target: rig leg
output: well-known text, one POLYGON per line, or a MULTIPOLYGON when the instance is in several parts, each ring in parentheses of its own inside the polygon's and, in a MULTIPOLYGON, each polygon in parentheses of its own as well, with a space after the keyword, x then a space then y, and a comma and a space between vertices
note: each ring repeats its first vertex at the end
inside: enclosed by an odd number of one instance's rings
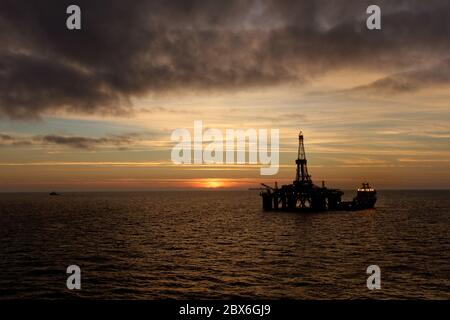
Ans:
POLYGON ((269 194, 262 194, 263 202, 263 210, 267 211, 271 211, 273 209, 272 204, 272 196, 269 194))

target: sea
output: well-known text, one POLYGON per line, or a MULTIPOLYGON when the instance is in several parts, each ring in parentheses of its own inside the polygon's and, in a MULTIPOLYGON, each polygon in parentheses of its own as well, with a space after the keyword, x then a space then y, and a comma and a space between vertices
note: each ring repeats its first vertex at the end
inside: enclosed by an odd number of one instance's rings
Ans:
POLYGON ((450 191, 379 191, 376 208, 357 212, 331 212, 308 214, 262 211, 258 191, 172 191, 85 193, 67 193, 52 197, 45 193, 0 193, 0 299, 234 299, 450 299, 450 191), (67 285, 67 268, 72 265, 80 267, 81 290, 68 290, 67 285), (367 268, 373 265, 379 266, 380 289, 369 290, 367 268))

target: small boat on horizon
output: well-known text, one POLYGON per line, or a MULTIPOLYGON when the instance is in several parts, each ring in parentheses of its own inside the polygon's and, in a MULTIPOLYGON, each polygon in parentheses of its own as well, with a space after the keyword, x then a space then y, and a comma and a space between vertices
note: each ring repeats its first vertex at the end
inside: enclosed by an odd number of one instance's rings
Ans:
POLYGON ((53 191, 48 194, 51 196, 55 196, 60 195, 62 194, 53 191))

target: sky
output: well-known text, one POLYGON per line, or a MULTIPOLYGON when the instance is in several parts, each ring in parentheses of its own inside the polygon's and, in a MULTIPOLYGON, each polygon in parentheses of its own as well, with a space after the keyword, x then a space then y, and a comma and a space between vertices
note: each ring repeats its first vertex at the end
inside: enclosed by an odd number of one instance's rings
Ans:
POLYGON ((39 1, 1 0, 0 5, 0 178, 0 191, 64 191, 245 188, 256 187, 261 183, 291 183, 294 178, 299 130, 304 134, 309 173, 318 185, 324 179, 328 186, 353 189, 366 180, 379 189, 449 189, 450 182, 450 1, 362 1, 358 0, 312 1, 277 0, 219 1, 196 0, 188 1, 133 1, 126 4, 121 0, 89 1, 43 0, 39 1), (171 160, 171 133, 178 128, 192 129, 195 120, 202 120, 205 128, 232 129, 280 129, 280 170, 275 176, 261 176, 258 165, 176 165, 171 160), (366 29, 367 7, 375 3, 381 8, 382 30, 366 29), (81 8, 82 30, 68 30, 66 8, 75 3, 81 8))

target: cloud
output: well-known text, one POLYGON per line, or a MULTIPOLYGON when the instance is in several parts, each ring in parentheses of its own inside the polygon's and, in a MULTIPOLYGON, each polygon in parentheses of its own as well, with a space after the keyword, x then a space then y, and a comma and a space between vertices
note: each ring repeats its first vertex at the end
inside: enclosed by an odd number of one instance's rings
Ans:
POLYGON ((449 158, 445 159, 439 158, 441 159, 432 158, 434 159, 429 159, 419 158, 421 159, 415 158, 400 158, 396 161, 402 162, 413 163, 421 163, 425 162, 436 163, 443 163, 450 162, 450 160, 449 158))
MULTIPOLYGON (((61 109, 76 113, 93 113, 124 114, 132 111, 131 99, 149 94, 162 94, 181 91, 242 90, 291 83, 301 84, 333 69, 343 68, 382 69, 391 72, 399 71, 404 67, 421 64, 429 59, 442 59, 450 48, 450 4, 447 0, 421 1, 413 0, 377 1, 382 8, 383 30, 369 31, 365 29, 366 9, 370 1, 342 0, 338 1, 250 0, 211 1, 207 0, 182 1, 136 0, 125 4, 121 0, 76 1, 82 9, 82 31, 70 31, 65 28, 65 9, 73 1, 59 0, 27 1, 23 0, 1 0, 0 5, 0 112, 12 118, 30 118, 61 109)), ((389 84, 398 89, 398 84, 389 84)))
MULTIPOLYGON (((308 116, 304 113, 294 112, 284 113, 268 112, 264 112, 266 113, 261 113, 257 115, 250 115, 251 120, 253 121, 269 123, 273 125, 279 125, 283 124, 283 127, 290 126, 294 126, 292 127, 298 128, 299 125, 308 121, 308 116)), ((237 113, 237 117, 240 117, 239 113, 237 113)))
POLYGON ((105 137, 97 138, 77 136, 49 135, 23 136, 16 136, 0 133, 0 146, 5 146, 12 145, 16 146, 27 145, 42 145, 40 146, 57 145, 80 149, 92 149, 100 147, 106 147, 119 148, 119 149, 138 143, 138 134, 117 135, 105 137))
POLYGON ((24 146, 32 144, 30 143, 32 142, 26 139, 23 139, 19 137, 15 137, 11 135, 7 134, 4 134, 0 133, 0 146, 8 145, 17 146, 24 146))
POLYGON ((122 146, 132 144, 133 140, 128 136, 118 136, 103 138, 92 138, 73 136, 69 136, 47 135, 42 137, 38 137, 37 140, 39 140, 45 144, 54 144, 67 146, 75 148, 84 149, 90 149, 97 146, 106 146, 110 145, 119 147, 122 146))
POLYGON ((139 112, 137 113, 150 114, 159 114, 163 113, 168 114, 198 114, 198 111, 191 110, 185 109, 180 109, 168 108, 160 106, 153 106, 151 107, 141 108, 135 111, 139 112))
POLYGON ((10 141, 14 139, 11 135, 4 134, 0 134, 0 141, 10 141))
POLYGON ((394 74, 383 78, 366 85, 356 87, 348 91, 356 93, 391 95, 414 92, 428 88, 448 86, 450 85, 450 58, 433 65, 409 71, 394 74))

